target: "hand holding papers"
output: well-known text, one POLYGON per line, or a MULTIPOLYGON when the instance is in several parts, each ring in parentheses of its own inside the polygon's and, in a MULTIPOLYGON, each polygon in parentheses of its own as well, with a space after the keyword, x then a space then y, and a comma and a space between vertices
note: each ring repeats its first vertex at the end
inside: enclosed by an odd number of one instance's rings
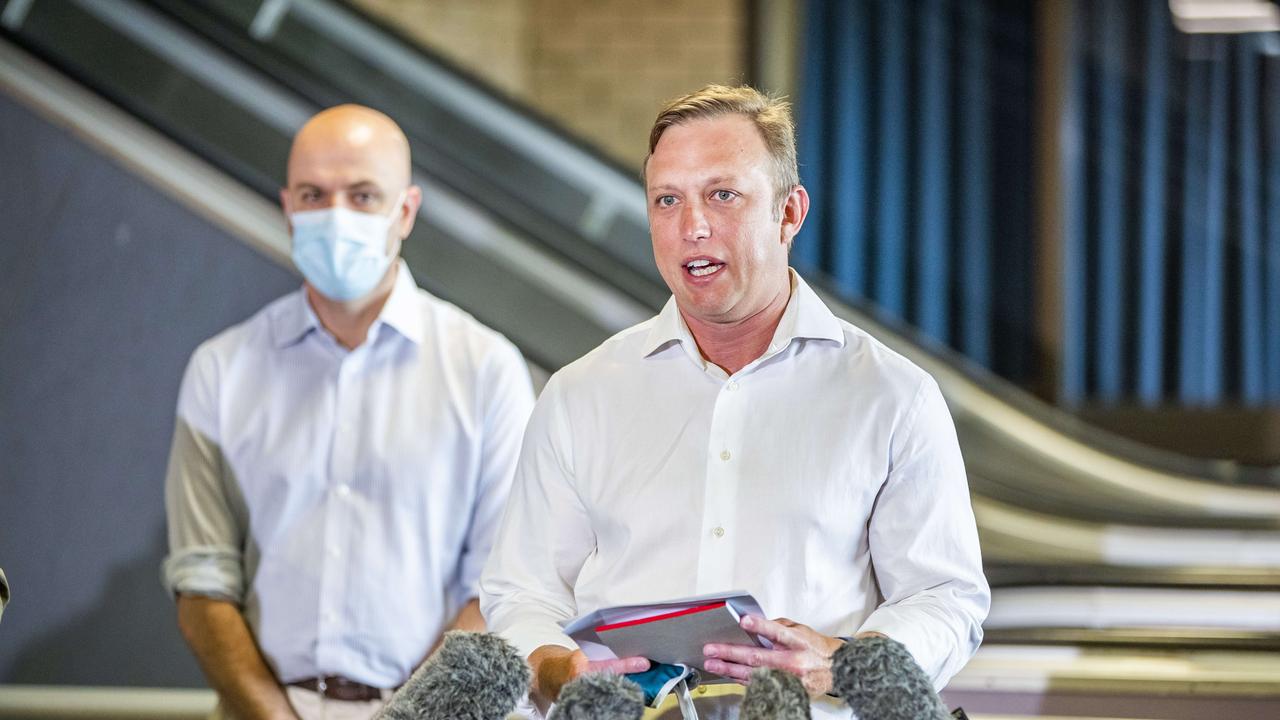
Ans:
POLYGON ((685 665, 703 669, 703 646, 709 643, 719 643, 769 647, 768 641, 742 629, 738 624, 742 616, 748 614, 766 617, 756 600, 743 590, 661 602, 601 609, 579 616, 563 625, 565 632, 576 641, 589 660, 607 660, 621 657, 640 656, 660 663, 685 665))

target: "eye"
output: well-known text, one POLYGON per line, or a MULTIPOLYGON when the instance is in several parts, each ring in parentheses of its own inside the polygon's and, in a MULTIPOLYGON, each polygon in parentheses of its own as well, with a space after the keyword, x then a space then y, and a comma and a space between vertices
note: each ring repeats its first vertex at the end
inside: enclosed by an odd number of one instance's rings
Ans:
POLYGON ((722 202, 730 202, 738 195, 732 191, 723 189, 713 192, 713 198, 722 202))
POLYGON ((352 201, 356 206, 366 207, 375 203, 377 199, 377 197, 374 193, 365 191, 358 191, 351 194, 352 201))
POLYGON ((305 204, 314 204, 320 200, 320 193, 313 189, 309 190, 305 190, 301 193, 300 198, 301 202, 305 204))
POLYGON ((655 202, 656 205, 660 207, 670 207, 674 205, 676 201, 675 197, 671 195, 664 195, 658 197, 655 202))

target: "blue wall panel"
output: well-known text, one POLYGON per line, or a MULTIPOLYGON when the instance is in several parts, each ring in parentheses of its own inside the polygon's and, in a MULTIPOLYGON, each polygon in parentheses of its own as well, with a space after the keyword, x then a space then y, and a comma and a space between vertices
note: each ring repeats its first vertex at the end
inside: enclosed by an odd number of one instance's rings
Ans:
POLYGON ((829 243, 830 228, 826 226, 826 207, 828 203, 824 189, 828 183, 824 172, 828 151, 826 143, 826 125, 831 113, 827 103, 831 80, 828 75, 827 45, 830 34, 830 4, 826 2, 809 2, 806 7, 806 20, 803 37, 803 65, 805 69, 800 88, 801 109, 797 110, 797 138, 800 179, 808 191, 812 203, 801 234, 793 241, 791 263, 801 271, 808 273, 821 269, 823 246, 829 243))
POLYGON ((990 96, 988 76, 988 15, 982 2, 961 4, 961 100, 959 104, 960 166, 957 192, 959 196, 959 239, 961 339, 960 348, 970 357, 986 367, 993 363, 991 318, 992 308, 991 253, 991 189, 990 96))
POLYGON ((831 140, 832 153, 831 200, 830 214, 836 235, 832 249, 832 264, 834 277, 841 291, 854 296, 864 296, 867 292, 867 267, 869 224, 866 182, 869 177, 868 146, 870 111, 866 88, 870 81, 868 66, 869 36, 868 30, 869 14, 864 3, 835 3, 836 13, 830 24, 834 31, 832 43, 834 86, 833 122, 837 125, 831 140))
POLYGON ((1280 58, 1270 56, 1265 59, 1265 83, 1266 101, 1263 115, 1267 141, 1264 164, 1267 180, 1266 222, 1267 232, 1263 278, 1265 284, 1264 305, 1265 350, 1268 400, 1275 404, 1280 398, 1280 58))
POLYGON ((1208 105, 1209 65, 1204 60, 1190 63, 1187 76, 1182 224, 1182 238, 1180 310, 1182 320, 1179 330, 1179 399, 1186 404, 1202 404, 1204 380, 1200 352, 1206 341, 1204 318, 1206 276, 1203 272, 1207 231, 1206 221, 1208 105))
POLYGON ((1137 209, 1140 220, 1139 252, 1137 260, 1139 279, 1136 368, 1137 397, 1145 406, 1155 406, 1164 399, 1164 326, 1165 320, 1167 203, 1168 111, 1171 106, 1168 94, 1169 54, 1167 43, 1169 24, 1167 7, 1161 2, 1147 2, 1145 22, 1146 38, 1144 77, 1146 81, 1143 91, 1141 204, 1137 209))
POLYGON ((911 45, 908 20, 909 4, 893 0, 881 0, 876 4, 879 54, 879 107, 877 156, 876 231, 874 300, 886 311, 898 317, 904 317, 908 232, 908 168, 910 119, 908 113, 909 52, 911 45))
POLYGON ((1249 43, 1239 43, 1236 47, 1236 77, 1238 89, 1236 123, 1236 202, 1239 249, 1237 253, 1240 307, 1237 314, 1240 374, 1240 396, 1246 405, 1260 405, 1265 397, 1264 369, 1263 364, 1261 273, 1263 260, 1260 250, 1261 214, 1259 204, 1260 181, 1259 154, 1259 137, 1257 49, 1249 43))
POLYGON ((1228 60, 1226 39, 1219 36, 1211 39, 1212 65, 1210 70, 1207 191, 1205 202, 1206 235, 1201 270, 1205 278, 1203 316, 1199 321, 1203 323, 1204 344, 1201 348, 1202 382, 1196 402, 1203 405, 1217 404, 1222 398, 1224 377, 1223 371, 1225 280, 1225 255, 1227 208, 1228 105, 1228 60))
POLYGON ((920 52, 920 108, 918 113, 916 189, 918 216, 915 261, 915 319, 918 326, 929 335, 945 342, 950 342, 951 277, 950 258, 951 243, 950 170, 950 28, 948 17, 950 4, 940 0, 922 0, 919 5, 921 31, 918 41, 920 52))
MULTIPOLYGON (((1088 356, 1086 303, 1088 296, 1087 247, 1088 220, 1087 203, 1089 186, 1085 157, 1085 121, 1092 109, 1088 104, 1084 58, 1077 58, 1068 71, 1065 112, 1061 120, 1061 137, 1064 172, 1064 224, 1062 236, 1062 343, 1060 401, 1069 406, 1079 405, 1085 399, 1088 356)), ((1076 13, 1072 15, 1071 41, 1073 47, 1079 47, 1088 36, 1089 28, 1084 13, 1076 13)))
POLYGON ((1097 380, 1094 398, 1104 402, 1115 402, 1122 397, 1124 382, 1124 355, 1127 305, 1125 301, 1126 263, 1126 222, 1131 210, 1125 196, 1128 150, 1126 143, 1126 28, 1128 3, 1103 2, 1098 12, 1093 13, 1093 35, 1102 40, 1096 76, 1098 103, 1095 113, 1099 126, 1098 151, 1095 156, 1098 167, 1096 283, 1094 289, 1094 307, 1097 315, 1095 364, 1097 380))

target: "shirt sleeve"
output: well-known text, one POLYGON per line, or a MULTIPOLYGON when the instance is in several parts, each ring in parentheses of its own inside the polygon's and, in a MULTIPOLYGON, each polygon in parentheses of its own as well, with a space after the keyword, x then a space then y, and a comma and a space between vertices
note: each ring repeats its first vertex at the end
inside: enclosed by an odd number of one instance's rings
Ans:
POLYGON ((577 645, 564 633, 558 623, 577 614, 573 588, 581 568, 596 545, 586 509, 573 485, 572 431, 564 405, 558 376, 552 378, 535 406, 525 437, 510 499, 490 557, 481 579, 481 608, 489 627, 509 640, 526 656, 542 645, 557 645, 573 649, 577 645))
POLYGON ((904 644, 940 690, 964 665, 978 648, 983 635, 981 626, 990 607, 990 590, 983 573, 978 538, 962 459, 952 419, 935 381, 925 377, 899 431, 893 435, 889 475, 877 499, 869 525, 869 542, 875 575, 884 600, 858 630, 880 632, 904 644))
POLYGON ((184 375, 180 391, 173 439, 165 483, 165 501, 168 526, 169 554, 162 564, 162 581, 171 594, 183 593, 213 597, 241 604, 246 590, 241 552, 248 523, 217 439, 217 376, 215 359, 207 346, 202 346, 193 356, 184 375))
POLYGON ((523 436, 534 401, 528 367, 516 347, 504 342, 499 350, 491 354, 479 382, 480 405, 483 419, 480 467, 476 497, 464 545, 459 560, 457 579, 451 590, 454 607, 458 608, 479 595, 479 577, 493 546, 493 541, 508 498, 523 436))

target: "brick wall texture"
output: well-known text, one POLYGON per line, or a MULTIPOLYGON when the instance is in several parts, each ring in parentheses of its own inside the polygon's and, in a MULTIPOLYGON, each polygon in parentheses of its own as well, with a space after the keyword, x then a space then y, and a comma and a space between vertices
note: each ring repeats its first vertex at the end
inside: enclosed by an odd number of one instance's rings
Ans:
POLYGON ((357 4, 511 96, 532 106, 584 140, 637 170, 646 152, 647 132, 661 102, 712 82, 733 83, 742 81, 746 68, 746 0, 356 0, 357 4))

